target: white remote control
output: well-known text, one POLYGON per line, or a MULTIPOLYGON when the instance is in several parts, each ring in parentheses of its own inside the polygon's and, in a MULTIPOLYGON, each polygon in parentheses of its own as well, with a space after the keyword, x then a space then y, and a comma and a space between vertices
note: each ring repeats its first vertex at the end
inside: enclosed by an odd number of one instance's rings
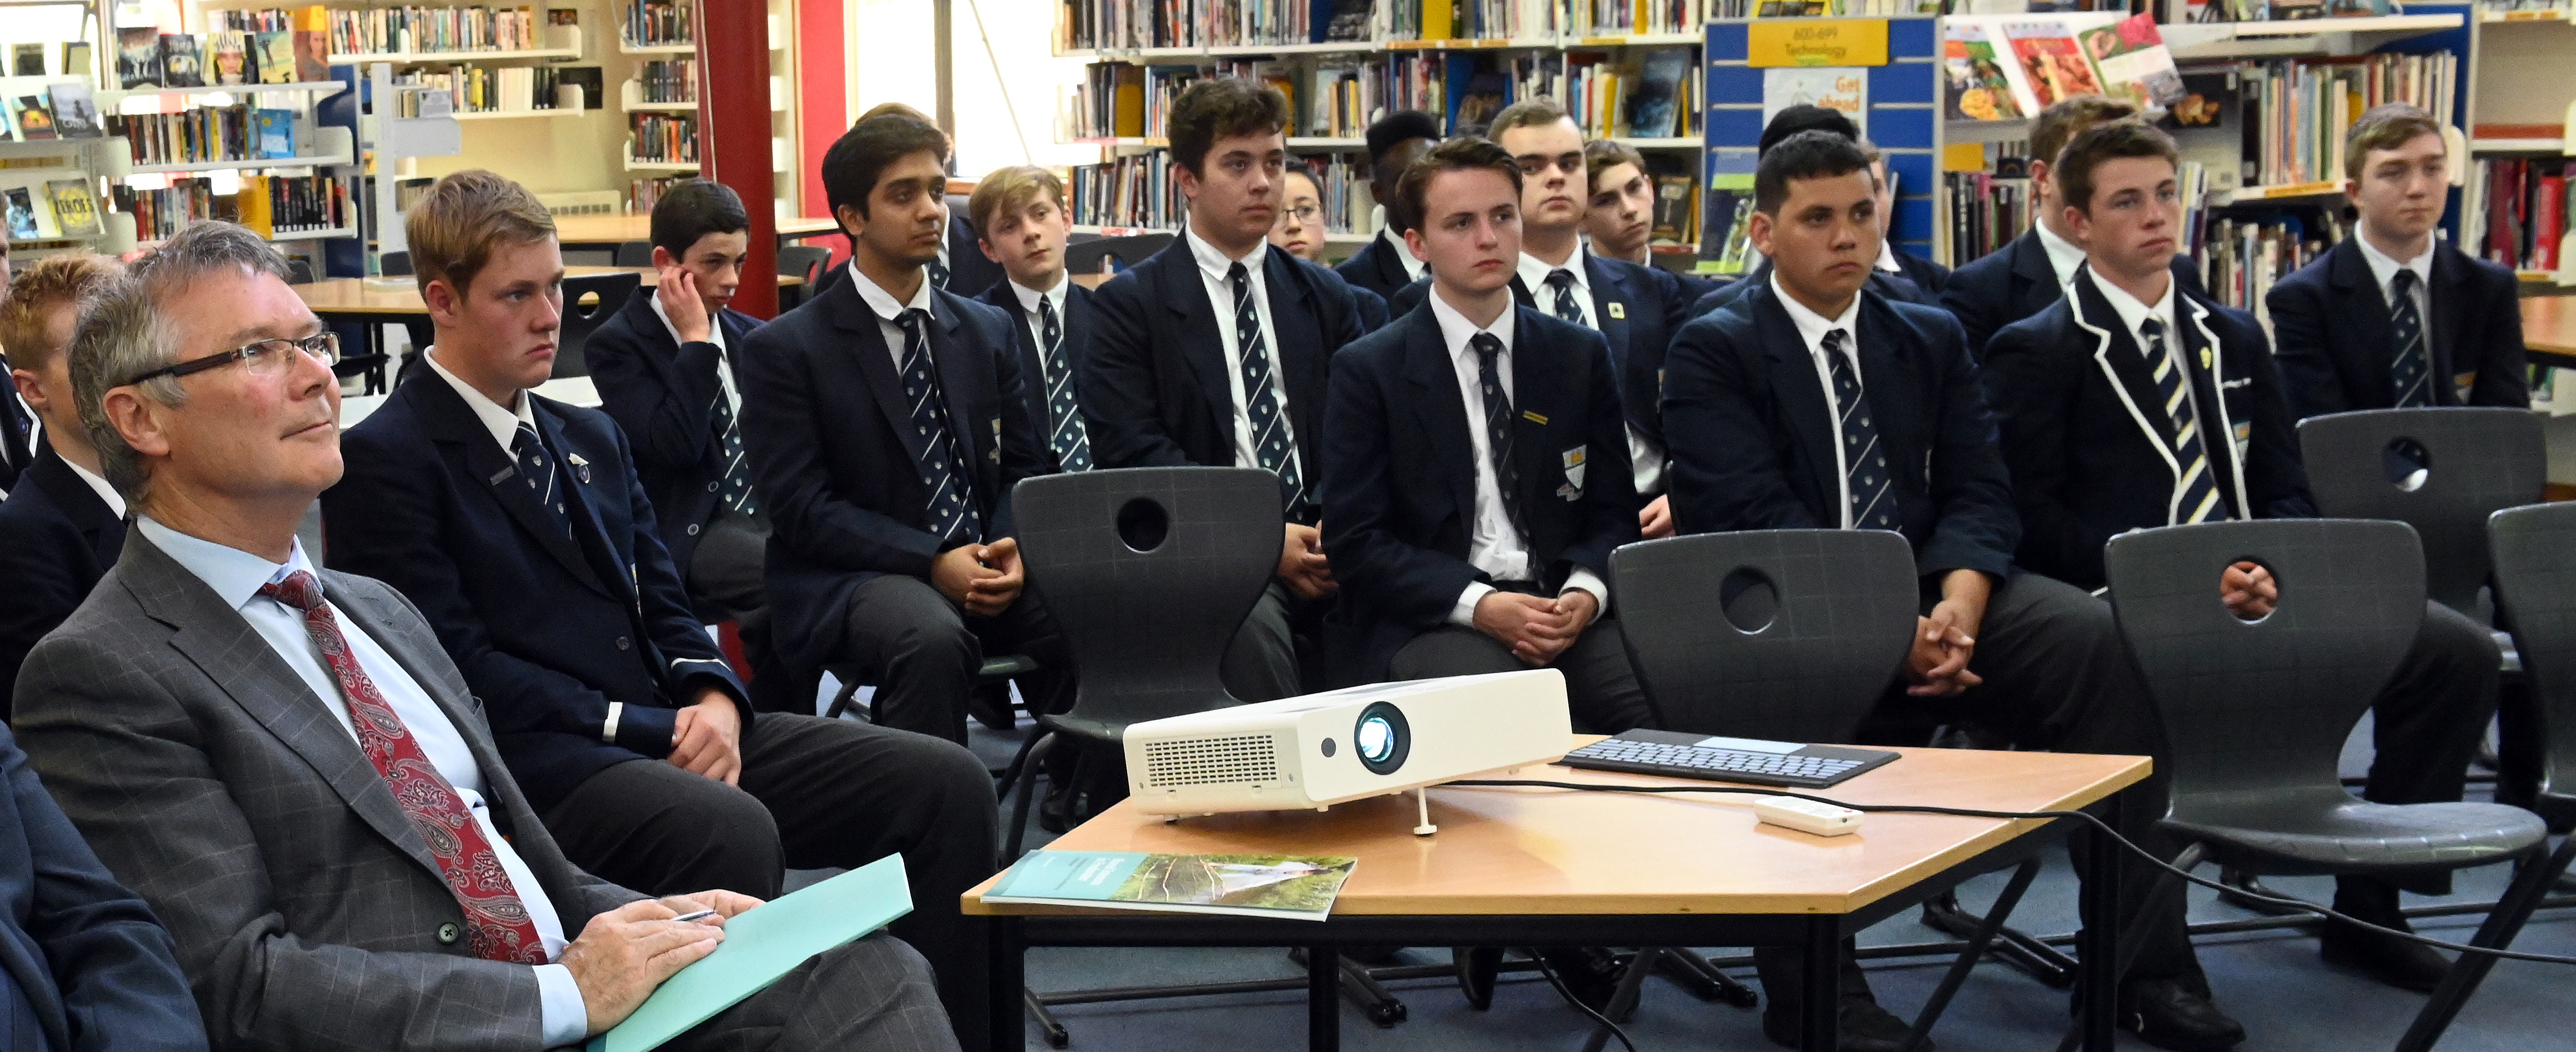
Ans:
POLYGON ((1759 799, 1753 807, 1759 821, 1826 837, 1840 836, 1856 833, 1861 825, 1863 813, 1849 808, 1795 798, 1773 796, 1759 799))

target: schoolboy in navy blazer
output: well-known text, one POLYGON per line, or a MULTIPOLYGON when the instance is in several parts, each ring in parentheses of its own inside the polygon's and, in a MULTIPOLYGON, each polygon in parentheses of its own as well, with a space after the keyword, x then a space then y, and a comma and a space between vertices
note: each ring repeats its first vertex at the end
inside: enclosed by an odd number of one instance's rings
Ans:
MULTIPOLYGON (((1398 291, 1423 276, 1423 265, 1412 257, 1403 236, 1414 222, 1403 213, 1396 186, 1406 168, 1442 138, 1439 120, 1420 110, 1395 111, 1371 124, 1366 131, 1367 152, 1371 167, 1372 199, 1378 203, 1373 225, 1378 235, 1333 269, 1352 287, 1376 294, 1385 307, 1398 291)), ((1392 314, 1381 311, 1380 325, 1392 314)))
MULTIPOLYGON (((2056 177, 2088 256, 2063 301, 1996 334, 1982 370, 2002 424, 2002 444, 2027 527, 2019 557, 2025 565, 2089 588, 2105 584, 2101 548, 2122 532, 2199 522, 2315 515, 2285 401, 2263 332, 2251 315, 2216 305, 2182 287, 2165 264, 2180 225, 2180 205, 2172 196, 2178 157, 2170 137, 2140 121, 2100 124, 2075 136, 2061 155, 2056 177), (2181 369, 2186 380, 2169 399, 2156 376, 2164 364, 2181 369)), ((2483 626, 2430 601, 2415 645, 2373 704, 2377 750, 2365 796, 2384 803, 2457 801, 2466 767, 2494 708, 2499 652, 2483 626)), ((2401 987, 2430 990, 2448 969, 2444 958, 2417 943, 2337 924, 2322 933, 2325 958, 2401 987)), ((2337 908, 2375 924, 2404 929, 2396 882, 2372 876, 2338 878, 2337 908)), ((2219 597, 2243 617, 2268 613, 2275 586, 2262 566, 2242 562, 2224 573, 2219 597)))
POLYGON ((1589 729, 1616 733, 1651 721, 1607 606, 1609 553, 1638 538, 1623 419, 1605 342, 1597 332, 1514 303, 1505 282, 1518 259, 1519 168, 1501 146, 1463 138, 1439 146, 1418 162, 1401 183, 1408 208, 1431 219, 1411 235, 1429 256, 1438 287, 1422 307, 1348 347, 1337 361, 1327 410, 1325 543, 1347 578, 1343 599, 1327 622, 1327 645, 1339 683, 1362 683, 1552 666, 1563 672, 1577 721, 1589 729), (1495 362, 1480 368, 1484 340, 1495 362))
POLYGON ((1094 316, 1091 292, 1072 280, 1066 269, 1064 250, 1071 226, 1062 182, 1051 172, 1033 165, 999 168, 980 181, 970 200, 971 217, 981 235, 979 251, 995 259, 1006 278, 974 298, 1011 318, 1027 416, 1042 437, 1042 456, 1049 472, 1088 469, 1096 465, 1081 415, 1081 373, 1089 355, 1094 316), (1049 363, 1049 348, 1042 345, 1050 312, 1054 319, 1058 361, 1049 363))
POLYGON ((2529 407, 2517 279, 2508 268, 2469 256, 2433 234, 2445 208, 2451 163, 2440 124, 2418 106, 2395 104, 2367 111, 2346 133, 2346 194, 2360 216, 2354 235, 2276 284, 2266 298, 2278 343, 2278 362, 2298 417, 2354 410, 2422 406, 2529 407), (2396 317, 2402 306, 2414 319, 2412 347, 2400 347, 2396 317), (2401 355, 2410 360, 2399 382, 2401 355), (2402 305, 2397 285, 2406 286, 2402 305))
POLYGON ((0 580, 10 583, 0 594, 0 722, 11 717, 15 680, 31 648, 70 616, 119 558, 126 533, 125 502, 100 474, 100 462, 75 409, 68 366, 68 344, 82 297, 108 285, 120 269, 109 258, 82 253, 53 256, 20 270, 0 301, 0 344, 17 348, 11 374, 17 391, 44 426, 31 463, 0 507, 0 580))
MULTIPOLYGON (((1664 389, 1666 429, 1673 443, 1673 517, 1685 533, 1792 528, 1890 529, 1905 536, 1914 550, 1924 602, 1912 654, 1860 733, 1919 714, 1975 722, 2031 749, 2157 755, 2161 728, 2123 648, 2107 605, 2064 583, 2012 566, 2020 528, 1990 415, 1957 322, 1935 308, 1889 300, 1865 288, 1880 234, 1866 156, 1847 137, 1811 130, 1781 141, 1760 160, 1750 237, 1775 263, 1771 278, 1733 305, 1687 324, 1673 345, 1664 389), (1876 445, 1885 457, 1851 456, 1876 445)), ((2171 989, 2199 982, 2177 902, 2157 912, 2122 997, 2123 1016, 2167 1028, 2179 1001, 2171 989)), ((1794 1045, 1800 954, 1762 949, 1755 958, 1772 998, 1764 1028, 1775 1041, 1794 1045)), ((1843 1032, 1894 1047, 1908 1027, 1881 1009, 1844 1002, 1843 1032)), ((2161 811, 2162 783, 2149 782, 2139 806, 2124 809, 2124 833, 2144 837, 2161 811)), ((2128 859, 2124 917, 2143 916, 2146 863, 2128 859)))
MULTIPOLYGON (((1024 412, 1032 422, 1047 420, 1047 392, 1044 385, 1034 380, 1046 375, 1035 336, 1031 332, 1033 319, 1024 309, 1008 278, 973 299, 1004 313, 1010 318, 1023 381, 1024 412)), ((1073 381, 1077 408, 1073 417, 1080 420, 1079 399, 1081 369, 1088 356, 1094 315, 1093 292, 1065 278, 1064 307, 1061 323, 1065 353, 1075 369, 1073 381)), ((1063 456, 1050 444, 1041 452, 1050 472, 1066 470, 1063 456)))

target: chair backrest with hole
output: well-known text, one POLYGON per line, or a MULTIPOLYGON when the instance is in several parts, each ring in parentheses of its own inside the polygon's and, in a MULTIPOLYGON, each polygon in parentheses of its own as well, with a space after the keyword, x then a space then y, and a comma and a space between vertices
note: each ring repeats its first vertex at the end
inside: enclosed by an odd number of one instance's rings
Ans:
POLYGON ((2346 737, 2412 645, 2426 613, 2422 552, 2411 526, 2388 520, 2269 519, 2158 528, 2115 536, 2105 548, 2106 568, 2116 622, 2163 717, 2168 739, 2176 818, 2281 793, 2346 795, 2337 766, 2346 737), (2245 621, 2221 602, 2221 573, 2242 560, 2267 567, 2278 590, 2277 605, 2258 621, 2245 621))
POLYGON ((2532 680, 2541 702, 2545 745, 2542 778, 2543 812, 2555 823, 2576 819, 2576 503, 2534 504, 2497 512, 2489 520, 2500 621, 2509 624, 2524 668, 2532 680))
POLYGON ((1226 648, 1276 571, 1283 518, 1277 479, 1264 470, 1236 468, 1158 467, 1059 474, 1025 479, 1013 490, 1013 508, 1030 592, 1040 599, 1066 638, 1079 679, 1076 703, 1066 719, 1111 731, 1130 723, 1236 705, 1218 674, 1226 648))
POLYGON ((641 286, 641 276, 633 273, 613 273, 566 277, 563 283, 563 313, 557 337, 557 351, 552 375, 557 378, 588 375, 584 354, 587 338, 619 310, 628 297, 637 293, 641 286))
POLYGON ((621 267, 653 267, 653 243, 648 240, 636 240, 619 243, 614 251, 613 265, 621 267))
POLYGON ((2539 502, 2548 475, 2542 416, 2522 409, 2447 407, 2356 411, 2309 418, 2298 425, 2302 456, 2319 511, 2329 517, 2392 519, 2412 524, 2421 540, 2431 598, 2474 618, 2480 617, 2476 596, 2490 572, 2486 519, 2497 510, 2539 502))
POLYGON ((1629 544, 1612 553, 1611 566, 1618 621, 1634 669, 1667 730, 1802 742, 1845 742, 1899 671, 1917 622, 1918 588, 1910 547, 1901 535, 1886 531, 1775 530, 1695 535, 1629 544))
POLYGON ((791 245, 779 248, 776 261, 776 272, 781 275, 804 278, 806 282, 800 286, 782 286, 779 291, 782 310, 791 309, 810 299, 819 284, 829 260, 829 250, 821 247, 802 245, 791 245))

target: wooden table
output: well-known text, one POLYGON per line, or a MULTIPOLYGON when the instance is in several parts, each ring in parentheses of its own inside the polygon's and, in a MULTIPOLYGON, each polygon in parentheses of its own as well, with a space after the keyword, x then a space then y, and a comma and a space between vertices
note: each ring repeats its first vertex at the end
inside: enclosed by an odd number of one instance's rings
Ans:
MULTIPOLYGON (((1821 838, 1755 822, 1747 796, 1693 794, 1654 796, 1547 789, 1447 787, 1430 791, 1435 835, 1417 839, 1410 795, 1336 805, 1328 812, 1262 812, 1191 818, 1170 825, 1123 802, 1056 840, 1050 849, 1126 852, 1304 854, 1358 857, 1359 863, 1324 923, 990 903, 980 898, 995 880, 964 893, 962 912, 992 918, 991 1047, 1017 1051, 1024 1042, 1023 955, 1028 946, 1304 946, 1308 955, 1309 1048, 1338 1048, 1338 948, 1356 946, 1803 946, 1807 952, 1804 1034, 1808 1048, 1836 1048, 1836 951, 1840 940, 1969 879, 2037 852, 2060 823, 1874 813, 1854 836, 1821 838)), ((2066 810, 2104 802, 2115 825, 2119 791, 2146 777, 2144 757, 1903 748, 1903 758, 1817 795, 1858 803, 1930 805, 2013 811, 2066 810)), ((2082 898, 2085 1048, 2111 1049, 2112 969, 2093 965, 2114 959, 2119 849, 2090 851, 2082 898)), ((1612 785, 1705 784, 1557 767, 1524 769, 1520 778, 1612 785)))
POLYGON ((2520 303, 2526 349, 2534 363, 2562 368, 2576 368, 2576 301, 2576 297, 2545 296, 2522 299, 2520 303))
MULTIPOLYGON (((322 316, 426 316, 427 308, 415 285, 408 279, 398 279, 402 284, 378 284, 371 288, 365 278, 330 278, 290 286, 311 310, 322 316)), ((643 288, 654 288, 658 282, 658 270, 649 267, 569 266, 564 269, 567 277, 628 273, 639 274, 643 288)), ((778 275, 777 282, 781 288, 805 284, 802 276, 778 275)))
MULTIPOLYGON (((555 221, 559 243, 567 248, 613 248, 626 242, 650 240, 650 215, 621 215, 587 214, 556 217, 555 221)), ((778 236, 782 242, 813 235, 833 233, 838 230, 837 222, 829 218, 805 217, 778 222, 778 236)))

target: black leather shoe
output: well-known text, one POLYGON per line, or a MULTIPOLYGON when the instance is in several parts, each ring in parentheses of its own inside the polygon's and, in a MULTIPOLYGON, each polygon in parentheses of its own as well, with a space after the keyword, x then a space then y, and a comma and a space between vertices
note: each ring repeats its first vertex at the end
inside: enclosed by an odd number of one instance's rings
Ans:
POLYGON ((1500 947, 1452 947, 1458 983, 1465 998, 1472 1007, 1480 1011, 1489 1010, 1503 952, 1500 947))
POLYGON ((1010 687, 1007 682, 978 683, 970 691, 967 699, 969 715, 979 724, 996 731, 1010 731, 1016 727, 1016 715, 1012 709, 1010 687))
POLYGON ((2150 1045, 2175 1052, 2224 1052, 2244 1041, 2244 1027, 2217 1010, 2208 998, 2174 979, 2134 980, 2121 988, 2120 1023, 2150 1045))
POLYGON ((2379 932, 2330 922, 2320 935, 2320 953, 2326 964, 2355 971, 2388 985, 2417 992, 2432 992, 2449 971, 2451 962, 2432 947, 2379 932))
MULTIPOLYGON (((1841 1002, 1838 1020, 1838 1052, 1898 1052, 1912 1026, 1868 997, 1844 997, 1841 1002)), ((1800 1047, 1800 1024, 1798 1006, 1773 999, 1765 1009, 1762 1020, 1764 1036, 1782 1048, 1796 1049, 1800 1047)), ((1921 1052, 1932 1052, 1936 1045, 1928 1038, 1918 1047, 1921 1052)))

